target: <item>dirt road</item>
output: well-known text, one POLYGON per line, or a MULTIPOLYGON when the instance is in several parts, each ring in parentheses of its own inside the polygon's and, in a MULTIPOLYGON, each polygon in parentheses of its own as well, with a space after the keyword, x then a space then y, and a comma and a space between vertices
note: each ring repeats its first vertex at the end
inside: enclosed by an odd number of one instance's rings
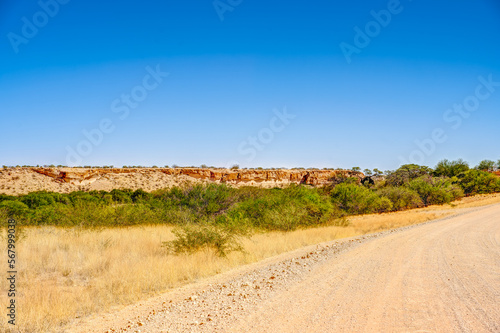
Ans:
POLYGON ((471 210, 461 215, 397 231, 340 242, 325 244, 257 265, 230 277, 220 277, 202 287, 184 289, 182 299, 165 301, 146 317, 133 319, 125 326, 115 326, 113 331, 142 332, 312 332, 500 332, 500 204, 471 210))

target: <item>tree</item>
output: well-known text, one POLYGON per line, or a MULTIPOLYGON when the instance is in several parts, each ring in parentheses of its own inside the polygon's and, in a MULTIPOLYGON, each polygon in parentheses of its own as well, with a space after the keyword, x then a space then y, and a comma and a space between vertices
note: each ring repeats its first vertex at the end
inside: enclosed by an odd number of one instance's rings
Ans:
POLYGON ((433 174, 438 177, 443 176, 451 178, 469 170, 469 164, 461 159, 454 161, 448 161, 446 158, 438 163, 434 170, 433 174))
POLYGON ((373 170, 374 176, 380 176, 384 173, 382 171, 377 168, 374 168, 373 170))
POLYGON ((374 175, 373 174, 372 170, 368 169, 364 169, 363 172, 365 175, 366 176, 370 177, 370 176, 374 175))
POLYGON ((387 174, 386 184, 394 186, 401 186, 408 183, 412 180, 425 175, 429 175, 433 170, 426 166, 422 166, 415 164, 407 164, 402 166, 395 171, 392 171, 387 174))
POLYGON ((490 172, 495 170, 496 169, 495 162, 491 160, 482 160, 476 168, 477 170, 490 172))
POLYGON ((350 170, 357 172, 360 172, 361 170, 361 168, 359 167, 354 167, 350 170))

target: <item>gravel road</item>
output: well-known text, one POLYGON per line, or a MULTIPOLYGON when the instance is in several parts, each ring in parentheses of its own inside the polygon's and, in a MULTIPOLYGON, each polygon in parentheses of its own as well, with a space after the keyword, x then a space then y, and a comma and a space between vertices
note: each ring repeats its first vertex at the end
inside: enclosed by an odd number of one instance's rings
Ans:
POLYGON ((183 288, 175 293, 168 293, 154 300, 127 308, 110 317, 98 319, 77 331, 108 332, 325 332, 500 332, 500 204, 470 210, 455 216, 419 225, 341 241, 330 242, 292 252, 183 288))

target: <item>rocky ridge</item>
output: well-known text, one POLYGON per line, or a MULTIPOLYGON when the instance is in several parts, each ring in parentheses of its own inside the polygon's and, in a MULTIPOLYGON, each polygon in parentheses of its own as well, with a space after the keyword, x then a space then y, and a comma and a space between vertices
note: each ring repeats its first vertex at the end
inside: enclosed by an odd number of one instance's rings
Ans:
POLYGON ((315 186, 325 186, 342 177, 354 177, 360 180, 365 176, 360 172, 345 170, 290 169, 265 169, 261 170, 249 169, 195 168, 51 168, 22 167, 18 168, 9 168, 0 170, 0 193, 15 195, 44 190, 65 193, 80 190, 88 191, 93 190, 107 190, 127 188, 149 191, 180 185, 187 182, 203 182, 225 183, 231 186, 239 186, 278 187, 293 184, 303 184, 315 186))

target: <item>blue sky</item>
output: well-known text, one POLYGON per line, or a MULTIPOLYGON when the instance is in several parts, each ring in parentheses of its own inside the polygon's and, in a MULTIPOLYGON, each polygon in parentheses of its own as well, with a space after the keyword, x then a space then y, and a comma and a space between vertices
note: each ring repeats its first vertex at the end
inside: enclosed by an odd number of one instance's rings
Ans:
POLYGON ((236 163, 243 167, 352 167, 394 169, 406 161, 432 166, 442 159, 464 158, 473 165, 484 159, 499 159, 498 131, 500 117, 500 5, 494 0, 460 1, 401 0, 381 1, 288 1, 284 4, 253 0, 165 1, 94 1, 62 0, 22 1, 7 0, 0 3, 0 108, 2 123, 0 134, 0 164, 126 165, 202 165, 228 166, 236 163), (346 47, 357 52, 345 54, 346 47), (465 102, 467 110, 457 111, 465 102))

